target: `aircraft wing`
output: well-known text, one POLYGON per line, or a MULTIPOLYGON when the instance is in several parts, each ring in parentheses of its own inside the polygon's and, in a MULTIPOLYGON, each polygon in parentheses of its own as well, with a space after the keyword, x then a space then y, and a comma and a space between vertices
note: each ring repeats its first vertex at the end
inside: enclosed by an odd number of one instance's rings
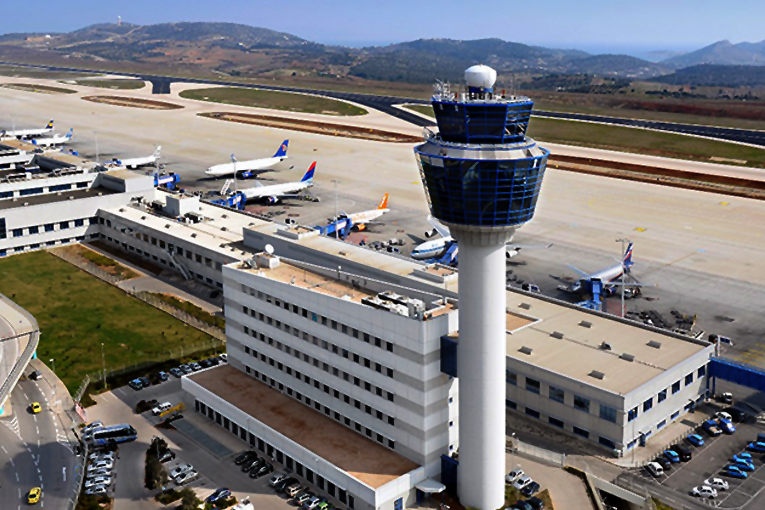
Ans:
POLYGON ((581 270, 570 264, 567 264, 567 267, 579 274, 580 276, 584 278, 588 278, 589 276, 589 274, 581 270))
POLYGON ((448 228, 439 222, 436 218, 431 215, 428 215, 427 221, 438 233, 441 237, 450 237, 450 232, 448 228))

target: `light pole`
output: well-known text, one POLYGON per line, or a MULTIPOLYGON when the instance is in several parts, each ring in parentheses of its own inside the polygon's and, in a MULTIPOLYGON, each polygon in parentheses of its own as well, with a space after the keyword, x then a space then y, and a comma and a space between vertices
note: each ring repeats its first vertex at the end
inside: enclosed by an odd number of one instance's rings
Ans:
POLYGON ((615 241, 621 243, 621 254, 620 258, 621 270, 621 317, 624 318, 625 316, 625 277, 626 269, 624 261, 625 247, 625 243, 631 243, 631 240, 624 238, 620 238, 615 241))
MULTIPOLYGON (((55 380, 54 380, 51 385, 52 386, 53 398, 53 403, 55 406, 56 400, 56 384, 55 380)), ((55 358, 54 360, 53 358, 48 361, 52 364, 52 370, 55 377, 56 370, 55 372, 55 358)))
POLYGON ((102 341, 101 345, 102 359, 102 363, 103 377, 104 391, 106 388, 106 374, 105 361, 104 348, 104 344, 102 341))
POLYGON ((334 211, 335 233, 335 238, 337 239, 339 238, 339 234, 337 229, 338 227, 338 193, 337 189, 339 180, 333 179, 332 181, 334 185, 334 211))

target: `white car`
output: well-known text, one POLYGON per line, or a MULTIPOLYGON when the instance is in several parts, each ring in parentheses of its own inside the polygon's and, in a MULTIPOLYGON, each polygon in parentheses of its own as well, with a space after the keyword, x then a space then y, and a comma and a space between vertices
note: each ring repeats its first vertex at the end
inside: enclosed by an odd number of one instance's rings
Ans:
POLYGON ((279 473, 274 475, 273 475, 269 481, 269 485, 273 487, 280 482, 286 479, 288 477, 284 474, 279 473))
POLYGON ((108 488, 104 485, 99 485, 91 487, 84 492, 88 495, 94 495, 105 494, 108 488))
POLYGON ((105 469, 96 469, 94 470, 88 470, 86 478, 89 479, 100 477, 110 476, 111 474, 111 470, 105 469))
POLYGON ((192 470, 181 474, 181 475, 177 476, 174 480, 177 485, 182 485, 190 482, 194 480, 199 476, 197 470, 192 470))
POLYGON ((89 455, 89 460, 92 462, 103 460, 107 460, 113 462, 114 460, 114 452, 95 452, 89 455))
POLYGON ((170 472, 170 477, 174 479, 179 476, 186 473, 191 471, 195 468, 190 464, 182 464, 177 467, 170 472))
POLYGON ((172 408, 172 404, 169 402, 163 402, 152 409, 152 414, 156 416, 157 416, 171 408, 172 408))
POLYGON ((730 414, 726 412, 722 411, 715 413, 715 417, 719 419, 723 419, 732 422, 732 418, 730 414))
POLYGON ((89 465, 89 469, 106 469, 110 470, 113 469, 113 462, 109 460, 99 460, 89 465))
POLYGON ((713 498, 717 497, 717 492, 713 487, 705 485, 694 487, 691 491, 691 495, 698 497, 713 499, 713 498))
POLYGON ((520 490, 522 489, 533 482, 531 478, 527 476, 523 476, 514 482, 513 485, 516 489, 520 490))
POLYGON ((721 478, 711 478, 704 481, 704 485, 709 486, 716 490, 729 490, 729 482, 721 478))
POLYGON ((107 487, 111 485, 111 477, 100 476, 102 477, 97 477, 90 479, 85 482, 85 488, 91 488, 97 486, 105 486, 107 487))
POLYGON ((525 473, 521 468, 516 468, 508 473, 505 478, 505 482, 508 484, 512 484, 525 475, 525 473))

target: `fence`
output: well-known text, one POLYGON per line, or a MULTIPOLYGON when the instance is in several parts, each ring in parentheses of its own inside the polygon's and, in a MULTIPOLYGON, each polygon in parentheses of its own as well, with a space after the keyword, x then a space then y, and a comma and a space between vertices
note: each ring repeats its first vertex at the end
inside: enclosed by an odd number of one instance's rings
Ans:
POLYGON ((113 285, 129 295, 134 297, 180 320, 186 324, 207 334, 217 339, 222 342, 225 341, 225 331, 200 320, 180 309, 175 307, 152 294, 148 292, 136 291, 120 287, 119 284, 122 280, 118 277, 107 272, 88 260, 71 253, 61 250, 51 250, 50 253, 109 284, 113 285))
MULTIPOLYGON (((86 442, 80 441, 80 446, 82 455, 78 457, 79 462, 74 466, 72 475, 74 478, 73 490, 72 496, 67 503, 66 510, 73 510, 77 505, 79 496, 82 490, 82 486, 85 478, 86 470, 86 465, 88 454, 88 446, 86 442)), ((77 438, 76 430, 72 428, 73 433, 77 438)))
POLYGON ((556 466, 562 468, 566 466, 566 455, 563 453, 558 453, 539 447, 522 442, 516 438, 515 438, 506 442, 506 451, 509 453, 515 453, 533 457, 539 459, 556 466))

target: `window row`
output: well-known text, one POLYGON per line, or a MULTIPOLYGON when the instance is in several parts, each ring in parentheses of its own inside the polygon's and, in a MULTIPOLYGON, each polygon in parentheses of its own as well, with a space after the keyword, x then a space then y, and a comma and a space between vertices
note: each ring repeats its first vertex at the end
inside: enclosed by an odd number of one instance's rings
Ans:
POLYGON ((393 353, 393 343, 380 339, 380 338, 361 331, 318 314, 265 293, 251 288, 243 284, 241 291, 268 303, 301 316, 306 319, 311 320, 315 322, 356 339, 362 340, 366 343, 387 351, 393 353))
POLYGON ((78 236, 74 238, 65 238, 58 240, 53 240, 42 243, 34 243, 27 245, 19 246, 12 248, 0 249, 0 257, 1 257, 16 253, 22 253, 30 250, 34 250, 46 247, 84 241, 88 239, 94 239, 99 237, 99 234, 95 233, 87 236, 78 236))
MULTIPOLYGON (((384 375, 390 378, 394 378, 394 370, 381 364, 332 343, 317 337, 283 322, 249 308, 246 306, 242 306, 243 313, 248 314, 252 317, 278 329, 285 332, 334 354, 342 357, 359 365, 384 375)), ((249 328, 245 326, 245 332, 248 333, 249 328)))
MULTIPOLYGON (((82 189, 90 187, 90 181, 81 182, 73 183, 49 186, 47 190, 48 193, 52 193, 66 191, 70 191, 76 189, 82 189)), ((37 187, 33 188, 29 188, 18 190, 18 195, 22 197, 25 196, 40 195, 45 193, 46 189, 43 187, 37 187)), ((14 191, 7 191, 3 192, 0 192, 0 199, 13 198, 14 196, 14 191)))
MULTIPOLYGON (((312 407, 318 412, 322 412, 327 416, 374 441, 393 450, 395 449, 395 441, 374 430, 369 428, 301 393, 288 386, 245 364, 245 372, 265 383, 307 406, 312 407)), ((377 416, 382 422, 384 416, 381 412, 373 409, 369 405, 365 406, 361 402, 355 401, 357 408, 364 406, 367 414, 377 416)), ((324 385, 324 391, 329 395, 340 394, 336 391, 324 385)), ((344 394, 344 401, 350 404, 351 398, 344 394)), ((300 373, 293 370, 294 377, 299 377, 300 373)), ((318 381, 314 381, 314 387, 319 388, 318 381)), ((307 383, 311 378, 303 378, 307 383)), ((286 372, 283 365, 280 370, 286 372)), ((387 418, 392 421, 392 417, 387 418)))
MULTIPOLYGON (((316 389, 322 389, 326 394, 330 395, 339 400, 342 399, 347 405, 353 405, 358 409, 362 409, 371 416, 375 416, 379 420, 386 422, 390 425, 394 425, 394 417, 386 415, 380 411, 353 398, 301 372, 247 346, 244 346, 245 353, 260 359, 263 363, 267 363, 281 371, 304 382, 309 385, 313 384, 316 389)), ((365 387, 368 383, 357 378, 352 378, 354 385, 358 387, 365 387)), ((309 364, 311 359, 304 355, 302 360, 309 364)), ((394 397, 392 393, 388 393, 388 400, 393 401, 394 397)), ((293 355, 299 360, 301 359, 299 352, 292 350, 297 353, 293 355)), ((323 368, 325 372, 332 373, 327 368, 323 368)), ((344 377, 343 377, 345 381, 352 382, 344 377)))
MULTIPOLYGON (((13 238, 17 238, 32 235, 57 231, 97 224, 97 218, 83 218, 67 221, 57 222, 20 228, 11 229, 11 234, 13 238)), ((1 234, 0 238, 6 238, 6 234, 1 234)))
POLYGON ((250 446, 255 447, 262 453, 268 456, 272 461, 276 461, 292 471, 293 476, 296 475, 326 491, 330 496, 336 498, 343 504, 347 504, 350 509, 354 509, 355 505, 354 496, 316 472, 291 457, 261 438, 255 435, 244 427, 236 423, 204 403, 196 399, 195 404, 195 410, 220 425, 245 441, 249 442, 250 446))
MULTIPOLYGON (((653 407, 654 401, 654 397, 651 397, 643 402, 642 407, 643 413, 650 411, 653 407)), ((657 403, 661 403, 667 399, 669 387, 658 392, 656 399, 657 403)), ((676 380, 671 386, 672 396, 680 392, 683 380, 676 380)), ((636 406, 628 412, 628 421, 631 421, 635 419, 639 416, 639 406, 636 406)), ((694 380, 694 373, 692 372, 684 376, 684 386, 688 386, 692 384, 694 380)), ((706 376, 706 366, 704 365, 697 369, 696 374, 698 380, 706 376)))

